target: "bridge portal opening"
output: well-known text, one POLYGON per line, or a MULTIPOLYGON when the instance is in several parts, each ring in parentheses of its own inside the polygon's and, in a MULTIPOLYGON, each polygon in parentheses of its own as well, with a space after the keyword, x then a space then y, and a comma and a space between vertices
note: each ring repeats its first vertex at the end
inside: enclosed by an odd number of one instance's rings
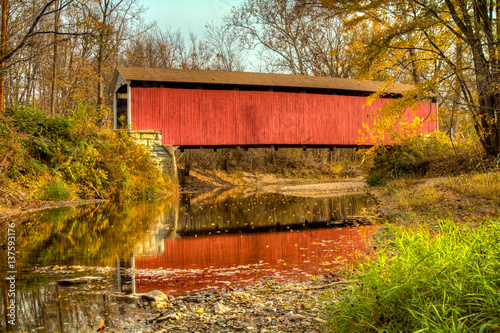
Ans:
POLYGON ((124 85, 116 91, 116 125, 117 129, 126 129, 129 123, 128 114, 127 109, 128 111, 128 96, 127 87, 128 86, 124 85))

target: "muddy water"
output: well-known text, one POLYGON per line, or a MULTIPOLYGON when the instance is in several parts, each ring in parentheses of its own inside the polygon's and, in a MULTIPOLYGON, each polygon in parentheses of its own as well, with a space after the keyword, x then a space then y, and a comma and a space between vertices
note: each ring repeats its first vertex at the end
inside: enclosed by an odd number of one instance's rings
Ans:
MULTIPOLYGON (((199 195, 185 195, 178 199, 165 199, 118 207, 110 204, 45 211, 27 219, 16 221, 17 245, 16 261, 17 325, 13 329, 22 331, 55 332, 84 332, 94 330, 93 325, 102 320, 119 331, 133 330, 149 310, 121 302, 118 297, 122 293, 140 293, 158 289, 172 295, 204 292, 211 289, 233 290, 262 279, 298 281, 324 274, 333 274, 351 264, 369 250, 368 240, 375 231, 375 226, 342 226, 342 220, 351 222, 375 205, 371 199, 363 195, 325 198, 296 197, 270 193, 262 193, 246 188, 236 188, 228 191, 216 191, 199 195), (56 281, 64 278, 89 275, 105 277, 105 282, 69 287, 58 286, 56 281)), ((8 268, 5 250, 1 250, 0 262, 4 276, 8 268)), ((1 302, 2 327, 7 328, 5 305, 1 302)), ((7 283, 0 292, 5 301, 7 283)), ((5 235, 1 235, 0 242, 5 245, 5 235)))

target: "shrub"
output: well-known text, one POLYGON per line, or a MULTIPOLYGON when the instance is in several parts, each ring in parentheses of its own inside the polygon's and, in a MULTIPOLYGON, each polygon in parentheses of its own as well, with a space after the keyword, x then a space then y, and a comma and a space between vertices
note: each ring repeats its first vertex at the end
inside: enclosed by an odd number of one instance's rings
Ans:
POLYGON ((72 187, 68 185, 61 179, 56 179, 58 180, 48 182, 42 186, 40 199, 45 200, 55 201, 68 200, 72 198, 74 194, 72 187))
POLYGON ((68 116, 60 116, 50 117, 42 111, 25 104, 9 109, 0 118, 0 182, 15 181, 27 188, 37 185, 41 176, 59 180, 54 183, 46 185, 40 193, 43 198, 49 200, 66 200, 74 192, 81 198, 102 198, 125 199, 144 197, 150 194, 163 192, 174 188, 162 178, 161 173, 142 146, 138 145, 129 138, 125 131, 111 131, 101 126, 107 115, 106 109, 97 109, 86 104, 81 104, 74 109, 67 112, 68 116))
POLYGON ((377 186, 383 183, 383 178, 379 172, 375 171, 368 175, 368 176, 366 179, 367 183, 371 186, 377 186))
POLYGON ((429 174, 434 176, 443 175, 457 175, 475 170, 480 171, 485 171, 495 167, 494 159, 485 156, 478 142, 470 139, 455 139, 452 143, 445 133, 439 132, 435 132, 424 136, 419 136, 400 145, 388 146, 378 146, 369 150, 368 154, 373 156, 373 167, 371 173, 377 171, 385 178, 395 179, 403 176, 414 175, 424 176, 429 174))

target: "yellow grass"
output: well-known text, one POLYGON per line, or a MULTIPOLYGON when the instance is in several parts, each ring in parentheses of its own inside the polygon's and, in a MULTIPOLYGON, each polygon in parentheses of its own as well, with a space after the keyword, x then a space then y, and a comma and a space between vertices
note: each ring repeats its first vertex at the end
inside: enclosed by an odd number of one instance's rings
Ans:
POLYGON ((469 174, 458 177, 449 178, 443 183, 449 188, 454 191, 467 195, 485 199, 490 199, 500 203, 500 173, 486 173, 482 174, 469 174))
POLYGON ((414 181, 407 179, 403 179, 390 182, 387 184, 387 188, 394 204, 400 209, 406 211, 410 211, 413 209, 424 209, 432 207, 439 203, 443 197, 443 193, 438 189, 431 185, 421 185, 416 188, 413 186, 414 181))

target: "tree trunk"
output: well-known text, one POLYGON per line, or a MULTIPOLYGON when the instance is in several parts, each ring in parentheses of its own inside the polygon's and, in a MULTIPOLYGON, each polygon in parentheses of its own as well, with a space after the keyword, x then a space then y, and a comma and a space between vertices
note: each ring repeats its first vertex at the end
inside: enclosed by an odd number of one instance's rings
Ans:
POLYGON ((0 64, 0 112, 4 112, 4 101, 5 79, 5 63, 4 59, 6 52, 6 44, 7 12, 7 0, 2 0, 2 16, 0 44, 0 59, 1 57, 0 64))
POLYGON ((414 85, 418 85, 420 82, 420 76, 418 72, 417 63, 416 58, 417 60, 417 57, 414 49, 410 47, 409 51, 409 55, 411 66, 411 71, 413 82, 414 85))
POLYGON ((476 130, 485 151, 488 155, 497 156, 500 154, 500 122, 498 114, 500 107, 500 94, 498 90, 500 83, 496 69, 490 68, 491 64, 486 61, 484 55, 477 45, 471 42, 472 53, 476 78, 476 87, 478 94, 479 105, 477 109, 476 122, 476 130))
POLYGON ((496 87, 495 83, 491 83, 485 92, 479 94, 479 115, 481 124, 480 127, 480 131, 478 134, 481 140, 483 147, 488 155, 495 156, 500 156, 500 120, 498 116, 493 113, 500 109, 500 93, 495 92, 496 87))
POLYGON ((106 26, 108 22, 108 17, 109 13, 108 11, 110 4, 110 0, 105 0, 103 4, 102 11, 103 16, 100 25, 99 29, 98 62, 97 66, 98 74, 98 79, 97 104, 100 108, 104 107, 103 82, 103 74, 104 50, 105 45, 104 45, 106 37, 107 32, 106 31, 106 26))
POLYGON ((55 9, 56 11, 54 21, 54 38, 53 53, 52 76, 51 89, 50 106, 50 110, 51 116, 55 116, 55 93, 56 89, 57 67, 58 48, 57 39, 58 38, 57 34, 59 26, 59 16, 60 0, 55 1, 55 9))
POLYGON ((103 61, 103 50, 104 46, 102 45, 103 41, 99 44, 98 63, 98 88, 97 105, 101 107, 104 107, 103 86, 103 77, 102 73, 103 61))

